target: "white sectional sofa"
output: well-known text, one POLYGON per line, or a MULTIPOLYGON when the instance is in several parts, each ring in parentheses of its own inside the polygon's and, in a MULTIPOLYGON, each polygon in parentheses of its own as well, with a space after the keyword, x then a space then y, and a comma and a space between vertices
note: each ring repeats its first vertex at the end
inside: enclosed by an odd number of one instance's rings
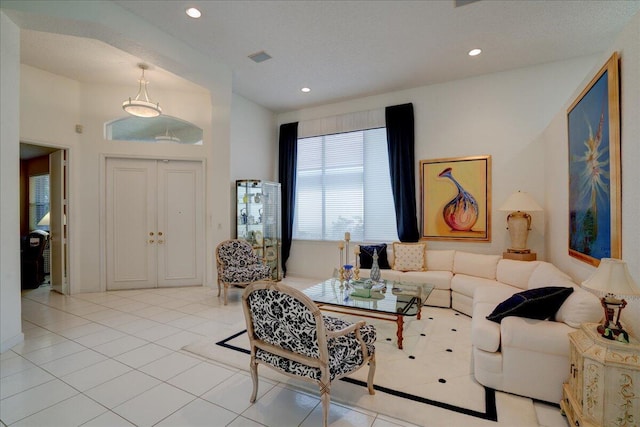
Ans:
MULTIPOLYGON (((452 250, 426 250, 426 271, 414 271, 381 270, 381 278, 406 282, 434 284, 435 288, 425 304, 440 307, 450 307, 472 317, 472 337, 474 374, 477 381, 488 387, 549 402, 557 403, 561 400, 562 386, 569 373, 569 340, 567 334, 585 322, 598 322, 602 316, 602 309, 598 298, 576 285, 570 277, 548 262, 538 261, 527 262, 504 259, 498 255, 488 255, 452 250), (497 305, 518 292, 543 287, 571 287, 573 291, 561 306, 553 319, 541 320, 512 316, 506 317, 499 323, 487 319, 497 305)), ((394 264, 393 246, 389 245, 386 250, 390 266, 394 264)), ((361 269, 360 277, 368 277, 370 270, 361 269)))

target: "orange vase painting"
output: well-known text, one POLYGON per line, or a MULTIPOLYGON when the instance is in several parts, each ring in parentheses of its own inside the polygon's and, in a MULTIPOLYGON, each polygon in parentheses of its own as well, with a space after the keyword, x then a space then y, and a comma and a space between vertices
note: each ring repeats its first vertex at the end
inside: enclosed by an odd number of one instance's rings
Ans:
POLYGON ((439 159, 433 160, 424 160, 420 161, 421 175, 422 205, 421 237, 426 239, 441 240, 490 241, 490 160, 490 156, 477 156, 475 157, 439 159))

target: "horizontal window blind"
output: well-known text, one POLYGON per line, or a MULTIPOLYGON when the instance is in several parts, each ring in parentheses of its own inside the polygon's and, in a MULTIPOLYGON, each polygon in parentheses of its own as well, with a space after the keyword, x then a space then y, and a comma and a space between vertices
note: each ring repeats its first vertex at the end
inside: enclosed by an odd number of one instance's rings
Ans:
POLYGON ((392 241, 397 239, 395 212, 391 190, 385 128, 374 129, 303 138, 298 140, 297 179, 293 235, 294 239, 315 240, 342 240, 346 231, 350 232, 353 241, 392 241))

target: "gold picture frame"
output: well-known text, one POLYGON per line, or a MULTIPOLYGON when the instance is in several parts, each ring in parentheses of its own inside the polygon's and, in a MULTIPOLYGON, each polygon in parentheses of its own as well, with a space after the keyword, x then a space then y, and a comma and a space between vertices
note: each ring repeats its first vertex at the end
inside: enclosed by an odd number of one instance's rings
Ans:
POLYGON ((448 240, 478 242, 491 242, 491 155, 453 158, 446 158, 420 161, 421 203, 421 239, 434 240, 448 240))
POLYGON ((569 234, 568 243, 569 255, 592 265, 597 266, 602 258, 622 258, 621 227, 621 184, 620 133, 619 54, 615 51, 567 110, 569 177, 569 234))

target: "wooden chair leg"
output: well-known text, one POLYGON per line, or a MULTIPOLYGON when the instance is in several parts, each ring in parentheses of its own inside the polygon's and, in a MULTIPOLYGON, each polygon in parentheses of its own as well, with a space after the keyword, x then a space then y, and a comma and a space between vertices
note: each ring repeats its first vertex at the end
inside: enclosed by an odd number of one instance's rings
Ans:
POLYGON ((219 279, 218 279, 217 283, 218 287, 218 295, 216 296, 220 297, 221 293, 221 283, 219 279))
POLYGON ((253 357, 250 363, 250 369, 253 385, 253 389, 252 394, 250 400, 251 403, 254 403, 257 397, 258 385, 257 363, 253 357))
POLYGON ((323 427, 327 427, 328 423, 329 412, 330 404, 330 390, 329 385, 325 390, 321 391, 322 412, 323 416, 323 427))
POLYGON ((367 383, 368 391, 370 395, 374 395, 375 391, 373 387, 373 381, 376 368, 375 354, 370 358, 369 365, 369 369, 367 383))
POLYGON ((227 295, 229 284, 225 282, 224 285, 224 305, 227 305, 227 295))

